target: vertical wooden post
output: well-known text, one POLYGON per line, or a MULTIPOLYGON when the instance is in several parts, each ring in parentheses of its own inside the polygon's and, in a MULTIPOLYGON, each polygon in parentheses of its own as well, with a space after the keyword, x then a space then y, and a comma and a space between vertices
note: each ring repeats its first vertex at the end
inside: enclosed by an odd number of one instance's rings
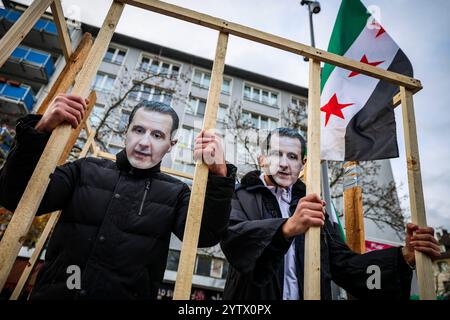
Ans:
MULTIPOLYGON (((208 174, 208 168, 206 164, 202 163, 197 163, 195 169, 191 195, 190 199, 181 252, 174 293, 174 300, 189 300, 192 284, 192 279, 197 249, 205 196, 208 174)), ((203 126, 204 131, 216 128, 216 121, 220 98, 228 39, 228 34, 220 32, 218 39, 212 72, 210 89, 209 90, 203 126)))
POLYGON ((22 291, 28 280, 30 275, 34 268, 36 263, 41 255, 43 249, 49 235, 58 220, 60 215, 60 211, 50 213, 50 218, 49 218, 45 227, 36 243, 35 248, 17 283, 15 288, 9 300, 17 300, 22 292, 22 291))
MULTIPOLYGON (((308 105, 308 130, 307 147, 308 153, 306 165, 306 182, 307 194, 314 193, 320 195, 321 190, 320 179, 321 181, 320 170, 320 70, 320 61, 310 59, 309 66, 309 82, 308 105)), ((320 300, 321 296, 320 291, 320 227, 312 227, 306 232, 305 239, 305 260, 304 283, 304 300, 320 300)))
POLYGON ((362 190, 360 185, 358 185, 360 174, 359 169, 359 165, 357 161, 351 161, 344 164, 345 171, 344 180, 344 202, 346 234, 346 241, 350 249, 360 254, 365 253, 365 241, 364 220, 362 200, 362 190))
POLYGON ((67 26, 64 15, 60 0, 54 0, 51 6, 51 10, 53 15, 53 19, 57 28, 59 41, 65 58, 66 62, 69 62, 72 53, 72 49, 70 37, 67 30, 67 26))
MULTIPOLYGON (((400 87, 403 121, 406 154, 409 194, 412 222, 421 227, 427 226, 421 175, 419 154, 416 127, 413 99, 413 93, 404 87, 400 87)), ((415 251, 415 257, 420 299, 423 300, 436 300, 433 276, 432 262, 430 258, 421 252, 415 251)))
POLYGON ((28 8, 23 12, 18 20, 14 24, 0 40, 0 68, 5 63, 15 49, 26 36, 45 11, 50 5, 54 0, 34 0, 28 8))
MULTIPOLYGON (((62 124, 54 130, 47 144, 10 222, 0 243, 0 291, 5 283, 31 224, 49 183, 49 177, 55 168, 62 153, 69 139, 72 130, 70 124, 62 124)), ((111 39, 124 7, 124 4, 114 1, 106 17, 102 27, 90 52, 86 62, 76 80, 72 93, 78 95, 85 97, 88 95, 91 82, 97 71, 111 39)))
MULTIPOLYGON (((28 280, 28 279, 34 268, 36 263, 40 256, 48 237, 59 219, 60 211, 50 213, 50 217, 36 244, 34 251, 21 275, 21 276, 9 300, 17 300, 28 280)), ((59 160, 59 165, 64 164, 78 137, 83 126, 88 120, 90 114, 96 101, 96 94, 93 90, 89 96, 89 103, 83 121, 76 129, 72 131, 71 136, 59 160)))

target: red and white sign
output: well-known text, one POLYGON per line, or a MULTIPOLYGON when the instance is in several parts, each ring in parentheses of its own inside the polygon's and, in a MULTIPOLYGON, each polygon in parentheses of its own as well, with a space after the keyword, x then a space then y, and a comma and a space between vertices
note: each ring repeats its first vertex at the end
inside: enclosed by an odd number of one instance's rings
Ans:
POLYGON ((394 246, 377 242, 365 240, 366 253, 367 252, 368 252, 376 250, 380 250, 394 247, 394 246))

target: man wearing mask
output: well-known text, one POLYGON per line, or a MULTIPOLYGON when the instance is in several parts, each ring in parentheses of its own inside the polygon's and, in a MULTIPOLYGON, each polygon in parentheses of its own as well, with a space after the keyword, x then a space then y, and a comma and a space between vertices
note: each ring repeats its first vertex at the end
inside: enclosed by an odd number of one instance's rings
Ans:
POLYGON ((232 203, 232 208, 228 230, 221 242, 222 249, 231 266, 228 275, 223 297, 227 299, 246 300, 250 299, 263 300, 303 300, 303 293, 305 232, 312 226, 321 228, 321 299, 331 299, 331 279, 354 297, 364 299, 409 299, 412 271, 415 264, 414 249, 433 257, 439 256, 440 250, 432 228, 420 228, 413 224, 408 224, 406 242, 404 248, 393 248, 370 252, 363 255, 352 252, 341 238, 337 225, 332 223, 324 211, 325 203, 317 194, 306 194, 306 187, 298 178, 304 164, 306 149, 306 141, 295 129, 280 128, 270 132, 262 148, 260 164, 264 171, 253 171, 246 174, 236 188, 232 203), (367 285, 368 274, 366 269, 372 265, 379 266, 381 273, 381 288, 372 290, 367 285))
MULTIPOLYGON (((92 158, 85 158, 57 167, 51 177, 49 185, 37 213, 42 214, 62 209, 61 216, 54 230, 47 249, 45 262, 31 295, 31 299, 155 299, 164 275, 171 233, 182 239, 184 231, 191 190, 186 184, 160 171, 161 160, 173 147, 177 141, 173 136, 179 125, 178 115, 170 106, 159 102, 143 101, 137 105, 131 113, 125 139, 125 149, 118 153, 115 161, 92 158), (77 266, 81 272, 81 287, 71 289, 67 284, 70 266, 77 266)), ((15 209, 53 129, 65 121, 77 128, 83 118, 87 101, 78 96, 58 95, 43 116, 31 115, 21 119, 17 126, 16 141, 0 174, 0 204, 11 211, 15 209)), ((222 146, 217 135, 202 131, 195 141, 194 158, 202 158, 209 167, 209 175, 199 242, 199 247, 209 247, 218 243, 229 221, 230 202, 234 187, 235 166, 225 164, 222 146)))

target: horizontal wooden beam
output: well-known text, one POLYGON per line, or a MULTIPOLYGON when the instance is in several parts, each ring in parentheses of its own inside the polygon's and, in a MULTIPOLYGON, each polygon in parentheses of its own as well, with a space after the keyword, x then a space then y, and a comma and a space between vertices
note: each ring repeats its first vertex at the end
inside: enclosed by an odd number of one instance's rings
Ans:
POLYGON ((309 46, 278 36, 251 28, 235 23, 191 10, 182 7, 156 0, 117 0, 127 4, 196 24, 223 32, 293 53, 301 55, 308 58, 312 58, 316 61, 327 63, 376 78, 384 80, 394 84, 400 85, 412 90, 422 88, 421 82, 416 79, 366 64, 322 50, 309 46))

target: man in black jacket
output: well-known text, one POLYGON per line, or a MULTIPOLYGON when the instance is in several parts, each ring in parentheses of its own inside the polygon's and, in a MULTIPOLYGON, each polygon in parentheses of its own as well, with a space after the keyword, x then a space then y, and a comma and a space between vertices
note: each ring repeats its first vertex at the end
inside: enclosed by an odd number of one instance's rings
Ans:
MULTIPOLYGON (((183 236, 190 195, 190 188, 179 180, 160 172, 160 164, 164 155, 177 143, 173 136, 179 121, 175 112, 170 106, 157 102, 147 102, 137 104, 131 115, 126 135, 125 149, 118 153, 116 162, 91 158, 80 159, 56 168, 37 213, 42 214, 62 209, 61 216, 55 228, 47 249, 45 262, 30 299, 155 299, 165 270, 171 231, 181 240, 183 236), (80 286, 70 284, 69 278, 77 268, 81 276, 80 286)), ((66 120, 75 128, 82 122, 87 102, 78 96, 59 95, 43 116, 30 115, 20 120, 17 126, 16 141, 0 174, 0 204, 11 211, 15 209, 53 129, 66 120)), ((196 139, 194 157, 203 159, 210 167, 199 245, 205 247, 216 245, 226 229, 229 218, 231 197, 233 193, 235 166, 225 164, 222 148, 217 135, 202 131, 196 139)))
POLYGON ((306 149, 306 143, 302 136, 294 130, 280 127, 269 134, 263 147, 263 153, 259 160, 264 172, 254 171, 245 175, 235 191, 228 230, 221 242, 222 249, 231 266, 228 275, 223 298, 228 299, 298 300, 303 298, 305 232, 312 226, 321 227, 321 299, 331 299, 331 279, 356 298, 382 298, 405 299, 409 298, 412 269, 415 263, 414 249, 434 257, 439 256, 439 247, 432 228, 419 228, 415 225, 408 223, 405 247, 374 251, 362 255, 352 252, 340 237, 337 227, 324 212, 325 203, 315 194, 306 194, 306 187, 298 178, 303 166, 306 149), (371 290, 366 283, 370 275, 367 268, 374 265, 380 268, 380 288, 371 290))

